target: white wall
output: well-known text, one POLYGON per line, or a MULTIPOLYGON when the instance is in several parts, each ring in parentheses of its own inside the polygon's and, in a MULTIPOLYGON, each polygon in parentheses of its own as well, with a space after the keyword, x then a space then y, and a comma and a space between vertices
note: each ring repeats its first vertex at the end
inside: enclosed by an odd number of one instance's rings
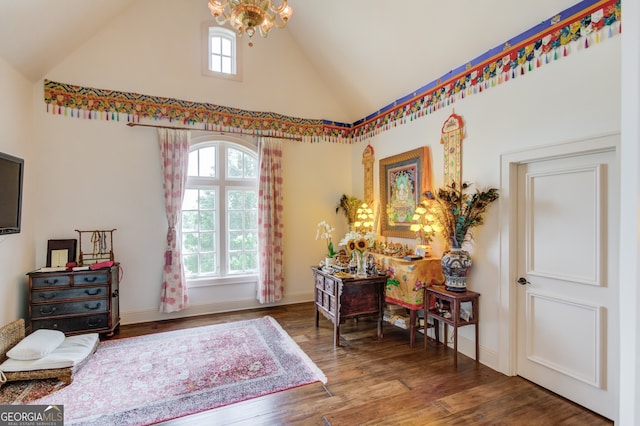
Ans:
POLYGON ((204 76, 201 71, 202 53, 201 23, 209 22, 216 26, 203 0, 140 0, 132 3, 131 7, 47 74, 47 79, 76 85, 202 102, 248 110, 274 112, 295 117, 333 119, 344 116, 341 105, 329 96, 329 90, 324 89, 325 85, 287 31, 272 30, 265 41, 257 36, 253 47, 247 47, 247 36, 237 39, 243 66, 241 82, 204 76))
POLYGON ((34 200, 37 195, 35 173, 36 169, 32 153, 34 144, 32 102, 32 84, 10 67, 4 59, 0 58, 0 130, 0 151, 24 159, 24 170, 21 230, 19 234, 0 235, 0 269, 1 273, 0 286, 0 324, 5 324, 17 318, 27 316, 27 293, 28 285, 25 273, 35 269, 34 246, 34 226, 37 219, 34 210, 34 200))
MULTIPOLYGON (((427 144, 431 151, 434 187, 443 185, 443 146, 440 142, 442 124, 454 110, 465 121, 465 137, 462 144, 463 180, 474 182, 481 187, 500 185, 500 156, 505 153, 538 146, 560 143, 620 131, 620 104, 621 88, 620 79, 621 37, 617 37, 593 46, 586 51, 575 52, 567 57, 503 84, 456 102, 432 114, 380 134, 370 142, 375 151, 376 164, 374 182, 376 194, 379 194, 379 171, 378 160, 427 144)), ((484 226, 476 229, 474 242, 466 247, 472 255, 473 265, 469 281, 469 289, 480 292, 480 332, 481 362, 497 369, 500 271, 499 205, 492 205, 486 214, 484 226)), ((360 158, 364 144, 355 148, 352 162, 355 192, 361 191, 362 185, 360 158)), ((473 357, 473 327, 460 329, 462 351, 473 357)), ((434 251, 438 251, 441 245, 434 243, 434 251)), ((415 241, 399 239, 411 244, 415 241)))
MULTIPOLYGON (((255 284, 223 285, 193 288, 190 292, 191 307, 185 311, 169 315, 158 313, 160 281, 166 231, 159 157, 155 129, 129 128, 124 123, 63 117, 46 112, 40 82, 35 95, 39 198, 39 214, 47 219, 38 222, 36 262, 41 267, 46 259, 46 240, 54 238, 78 238, 74 230, 117 229, 114 233, 114 252, 124 271, 120 300, 123 324, 212 312, 257 307, 255 284), (51 164, 67 164, 53 169, 51 164)), ((201 22, 206 20, 207 11, 200 0, 180 1, 135 2, 130 9, 47 74, 46 79, 82 86, 125 91, 311 118, 326 118, 341 108, 328 96, 323 83, 286 33, 274 31, 267 40, 255 40, 253 49, 246 47, 246 38, 239 41, 244 49, 243 82, 201 76, 201 22), (183 34, 160 29, 163 24, 192 30, 183 34)), ((285 231, 285 303, 313 300, 310 266, 323 259, 325 249, 321 241, 314 241, 317 222, 321 220, 345 220, 334 213, 341 194, 349 191, 351 184, 350 146, 325 143, 311 144, 287 141, 284 145, 285 213, 287 224, 285 231)))

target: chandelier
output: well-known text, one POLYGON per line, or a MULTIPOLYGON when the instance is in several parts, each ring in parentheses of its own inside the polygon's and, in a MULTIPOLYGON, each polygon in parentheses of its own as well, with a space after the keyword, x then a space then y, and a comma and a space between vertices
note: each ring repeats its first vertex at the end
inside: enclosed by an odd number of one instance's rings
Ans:
POLYGON ((287 4, 287 0, 282 0, 281 5, 277 7, 272 4, 271 0, 209 0, 208 6, 211 13, 216 19, 217 23, 222 25, 228 22, 237 32, 239 37, 246 33, 250 38, 249 46, 253 45, 251 39, 255 33, 257 27, 262 37, 266 37, 269 32, 274 26, 277 28, 284 28, 293 13, 293 8, 287 4))

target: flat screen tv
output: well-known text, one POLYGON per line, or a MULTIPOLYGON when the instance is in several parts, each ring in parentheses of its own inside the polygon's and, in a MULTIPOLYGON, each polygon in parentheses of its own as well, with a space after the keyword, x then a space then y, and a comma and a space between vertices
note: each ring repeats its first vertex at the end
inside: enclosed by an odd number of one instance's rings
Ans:
POLYGON ((21 215, 22 193, 24 166, 24 160, 4 153, 0 153, 0 235, 8 234, 19 233, 21 229, 21 215))

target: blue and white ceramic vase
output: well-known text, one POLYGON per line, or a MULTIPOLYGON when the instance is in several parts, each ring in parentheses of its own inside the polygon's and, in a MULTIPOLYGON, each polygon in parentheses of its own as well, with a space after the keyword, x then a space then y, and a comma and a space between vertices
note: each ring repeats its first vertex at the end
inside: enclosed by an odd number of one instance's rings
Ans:
POLYGON ((459 248, 451 248, 448 252, 444 253, 441 259, 441 264, 445 280, 445 288, 450 291, 457 292, 465 292, 467 289, 467 277, 472 265, 472 261, 468 252, 459 248))

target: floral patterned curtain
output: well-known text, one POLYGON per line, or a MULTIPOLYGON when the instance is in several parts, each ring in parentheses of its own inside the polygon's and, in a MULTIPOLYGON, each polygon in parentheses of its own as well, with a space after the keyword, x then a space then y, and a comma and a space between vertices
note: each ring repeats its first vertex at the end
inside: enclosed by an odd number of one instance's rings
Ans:
POLYGON ((271 138, 261 138, 259 146, 259 156, 260 167, 258 205, 258 231, 260 266, 258 285, 258 300, 262 303, 278 302, 284 295, 283 236, 282 156, 282 140, 271 138))
POLYGON ((179 221, 188 172, 189 146, 189 133, 184 130, 177 130, 158 128, 158 135, 161 155, 166 218, 168 223, 167 240, 162 278, 160 306, 160 312, 173 312, 182 310, 188 305, 188 299, 186 283, 180 249, 180 245, 177 240, 176 227, 179 221))

